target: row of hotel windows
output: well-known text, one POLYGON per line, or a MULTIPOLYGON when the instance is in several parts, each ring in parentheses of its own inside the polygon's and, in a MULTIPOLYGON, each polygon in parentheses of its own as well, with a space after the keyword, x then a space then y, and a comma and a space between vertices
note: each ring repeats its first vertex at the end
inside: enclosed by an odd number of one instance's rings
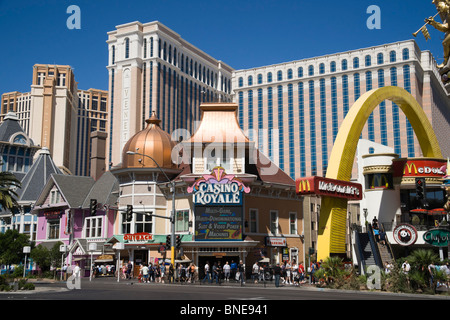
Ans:
MULTIPOLYGON (((310 147, 309 154, 311 158, 310 175, 317 175, 318 166, 317 162, 316 117, 315 82, 311 79, 308 83, 309 101, 305 101, 305 86, 303 82, 298 82, 298 92, 299 134, 297 140, 294 135, 294 109, 293 105, 294 97, 293 89, 295 84, 288 84, 288 112, 287 127, 284 118, 283 89, 282 85, 277 86, 278 106, 278 126, 274 127, 273 102, 274 88, 268 86, 266 95, 267 99, 266 106, 263 105, 263 89, 257 89, 257 126, 254 125, 254 95, 253 90, 247 90, 247 106, 244 108, 244 92, 238 92, 238 103, 239 107, 238 118, 241 128, 248 130, 249 139, 258 141, 258 147, 264 152, 264 141, 268 133, 268 157, 274 162, 274 147, 278 146, 280 169, 285 170, 284 150, 286 141, 288 144, 289 156, 289 174, 294 180, 296 176, 296 162, 300 169, 299 175, 304 178, 307 174, 306 151, 306 140, 310 140, 310 147), (296 159, 294 142, 298 141, 300 148, 300 159, 296 159), (309 105, 309 129, 305 121, 305 110, 309 105), (244 113, 245 109, 247 113, 248 125, 244 127, 244 113), (289 137, 287 141, 284 137, 284 128, 287 128, 289 137), (262 114, 265 108, 267 112, 267 118, 262 114), (278 141, 275 141, 276 137, 275 133, 278 133, 278 141)), ((320 99, 319 103, 321 139, 320 143, 322 152, 322 175, 326 174, 328 163, 328 130, 331 130, 333 143, 338 133, 338 112, 339 108, 337 98, 337 77, 331 77, 331 91, 326 90, 325 79, 320 79, 320 99), (330 115, 326 103, 326 96, 329 92, 331 96, 331 129, 328 125, 327 119, 330 115)), ((400 130, 399 107, 393 102, 392 112, 393 120, 394 149, 397 154, 402 155, 402 144, 400 138, 400 130)), ((379 107, 380 126, 379 132, 382 145, 388 146, 386 101, 382 101, 379 107)), ((350 108, 349 93, 349 76, 345 74, 342 78, 342 107, 345 117, 350 108)), ((409 158, 415 156, 414 134, 411 124, 406 120, 407 135, 406 152, 409 158)), ((411 93, 410 65, 404 65, 403 70, 403 87, 411 93)), ((357 100, 361 94, 361 74, 355 73, 353 79, 354 99, 357 100)), ((375 140, 374 116, 372 112, 368 120, 368 138, 371 142, 375 140)), ((368 91, 373 89, 372 71, 365 72, 366 90, 368 91)), ((385 70, 381 69, 378 72, 378 88, 385 87, 385 70)), ((393 66, 390 70, 391 85, 397 86, 397 68, 393 66)))
MULTIPOLYGON (((397 55, 395 51, 391 51, 389 55, 389 62, 393 63, 397 61, 397 55)), ((372 66, 372 57, 369 55, 365 55, 365 67, 369 67, 372 66)), ((378 53, 377 58, 377 65, 382 65, 384 62, 384 53, 378 53)), ((341 71, 348 71, 348 61, 345 59, 341 61, 341 71)), ((409 49, 405 48, 402 52, 403 61, 409 60, 409 49)), ((358 69, 360 66, 360 62, 358 57, 353 58, 353 69, 358 69)), ((335 61, 330 62, 330 72, 333 73, 337 71, 337 66, 335 61)), ((304 75, 303 67, 298 67, 297 72, 297 77, 301 79, 304 75)), ((314 76, 315 74, 314 66, 310 65, 308 68, 308 76, 314 76)), ((293 69, 287 69, 287 80, 293 79, 293 69)), ((325 74, 325 64, 321 63, 319 66, 319 74, 325 74)), ((277 73, 277 81, 283 81, 283 71, 279 70, 277 73)), ((273 76, 272 72, 268 72, 266 81, 269 83, 273 82, 273 76)), ((253 76, 251 75, 247 77, 247 85, 252 87, 253 83, 253 76)), ((263 75, 258 73, 257 78, 257 84, 263 84, 263 75)), ((244 81, 243 77, 239 77, 238 82, 239 87, 244 87, 244 81)))
MULTIPOLYGON (((218 90, 218 74, 194 60, 183 53, 177 53, 177 48, 169 44, 168 49, 166 42, 159 39, 158 42, 158 58, 161 58, 179 69, 188 75, 218 90)), ((231 88, 231 79, 228 79, 222 75, 221 78, 221 86, 220 90, 230 94, 231 88)), ((124 58, 126 59, 130 58, 130 42, 129 38, 125 38, 125 54, 124 58)), ((149 57, 154 57, 154 41, 153 37, 149 37, 150 49, 150 53, 149 57)), ((143 47, 144 50, 143 55, 145 60, 147 57, 147 40, 145 37, 143 47)), ((115 64, 115 47, 113 44, 112 49, 112 64, 115 64)))

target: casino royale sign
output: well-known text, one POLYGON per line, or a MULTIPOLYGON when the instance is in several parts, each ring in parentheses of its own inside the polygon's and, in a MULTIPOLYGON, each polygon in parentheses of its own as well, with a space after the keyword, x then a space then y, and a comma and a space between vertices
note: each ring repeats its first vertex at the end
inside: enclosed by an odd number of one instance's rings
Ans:
POLYGON ((242 194, 237 183, 226 184, 214 183, 215 184, 200 183, 197 190, 193 196, 193 202, 198 205, 242 205, 242 194))
POLYGON ((197 180, 192 186, 188 187, 188 192, 193 194, 193 201, 195 205, 242 205, 242 193, 250 193, 250 188, 244 185, 242 181, 241 181, 233 175, 226 174, 225 169, 221 167, 217 167, 212 170, 211 174, 207 174, 197 180))

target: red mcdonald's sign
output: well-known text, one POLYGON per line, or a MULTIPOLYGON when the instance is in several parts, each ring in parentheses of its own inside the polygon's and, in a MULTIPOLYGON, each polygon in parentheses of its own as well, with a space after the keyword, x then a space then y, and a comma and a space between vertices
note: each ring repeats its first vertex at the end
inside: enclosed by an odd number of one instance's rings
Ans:
POLYGON ((442 159, 427 159, 397 159, 393 160, 393 175, 396 177, 441 177, 445 176, 445 171, 442 167, 446 165, 446 160, 442 159))
POLYGON ((361 184, 338 180, 315 176, 312 177, 302 178, 296 179, 296 190, 297 194, 306 195, 310 194, 314 194, 322 196, 328 196, 332 197, 345 198, 351 200, 362 200, 362 188, 361 184))

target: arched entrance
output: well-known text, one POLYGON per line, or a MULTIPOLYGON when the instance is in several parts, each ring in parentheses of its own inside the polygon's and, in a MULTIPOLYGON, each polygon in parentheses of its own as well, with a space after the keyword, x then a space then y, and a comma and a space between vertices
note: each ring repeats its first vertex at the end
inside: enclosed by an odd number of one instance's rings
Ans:
MULTIPOLYGON (((419 142, 424 157, 442 158, 440 147, 430 122, 422 108, 412 95, 404 89, 399 87, 390 86, 371 90, 365 93, 355 102, 341 125, 330 156, 326 177, 346 181, 350 181, 358 141, 366 122, 373 111, 382 101, 389 100, 398 105, 410 122, 419 142)), ((317 256, 318 260, 326 258, 334 254, 345 254, 346 221, 347 215, 347 199, 324 197, 322 201, 319 224, 318 239, 318 251, 317 256)))

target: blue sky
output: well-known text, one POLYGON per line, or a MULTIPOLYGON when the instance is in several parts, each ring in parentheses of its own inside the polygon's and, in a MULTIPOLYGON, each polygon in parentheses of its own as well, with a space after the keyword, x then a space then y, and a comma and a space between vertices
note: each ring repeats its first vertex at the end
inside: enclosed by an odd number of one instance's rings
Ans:
MULTIPOLYGON (((199 0, 117 1, 96 0, 82 1, 78 0, 20 1, 0 0, 0 25, 2 45, 0 51, 0 93, 15 91, 26 92, 30 91, 32 67, 35 63, 71 65, 74 69, 79 89, 99 88, 107 90, 107 32, 114 30, 117 25, 134 21, 147 22, 158 20, 200 49, 236 69, 245 69, 324 55, 414 38, 411 34, 423 25, 424 19, 437 13, 431 0, 412 0, 408 1, 390 0, 333 0, 312 1, 296 0, 213 0, 203 1, 199 0), (81 11, 81 29, 67 29, 66 22, 71 15, 65 12, 70 5, 78 5, 81 11), (381 29, 368 29, 366 23, 371 15, 365 12, 370 5, 377 5, 381 11, 381 29)), ((431 38, 427 43, 420 33, 416 40, 421 50, 430 50, 438 61, 442 62, 442 44, 443 34, 428 26, 431 38)))

